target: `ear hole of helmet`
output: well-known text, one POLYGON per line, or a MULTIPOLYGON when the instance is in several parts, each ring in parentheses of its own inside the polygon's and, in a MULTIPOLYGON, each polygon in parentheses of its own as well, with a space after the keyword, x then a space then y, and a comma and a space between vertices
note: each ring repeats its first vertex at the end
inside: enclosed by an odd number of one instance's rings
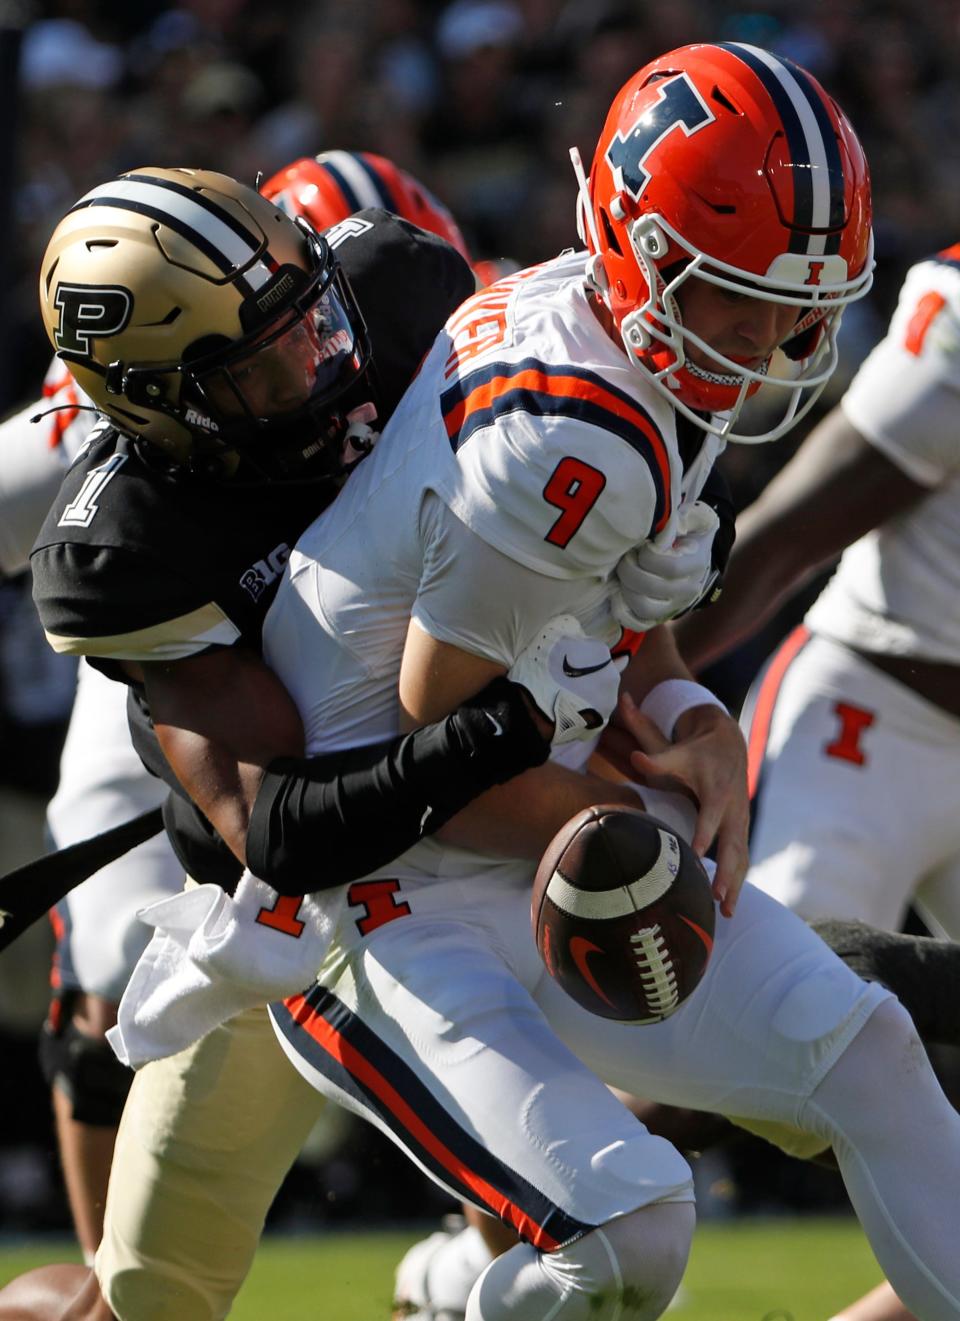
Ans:
POLYGON ((619 257, 623 255, 621 246, 612 225, 606 209, 600 206, 599 214, 604 240, 609 249, 616 253, 619 257))
POLYGON ((119 360, 108 365, 105 374, 105 387, 108 393, 125 397, 132 404, 155 409, 165 396, 166 390, 162 376, 142 371, 131 371, 119 360))
POLYGON ((125 374, 124 381, 124 392, 128 400, 135 405, 147 406, 156 405, 163 392, 163 387, 158 379, 147 376, 140 376, 132 377, 125 374))

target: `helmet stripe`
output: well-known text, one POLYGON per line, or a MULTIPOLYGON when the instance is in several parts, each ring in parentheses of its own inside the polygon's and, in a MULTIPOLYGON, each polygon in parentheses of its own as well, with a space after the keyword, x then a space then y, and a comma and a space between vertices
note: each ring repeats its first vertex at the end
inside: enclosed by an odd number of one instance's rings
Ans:
POLYGON ((720 47, 741 60, 757 75, 773 101, 781 120, 794 166, 794 191, 795 205, 789 250, 813 256, 836 250, 836 238, 826 232, 842 227, 844 214, 844 175, 833 126, 823 100, 811 79, 796 66, 757 47, 739 43, 719 43, 720 47))
POLYGON ((783 61, 795 75, 800 86, 806 89, 809 103, 818 124, 821 142, 825 150, 825 162, 828 197, 828 216, 827 223, 830 233, 825 237, 824 252, 828 254, 839 253, 841 235, 846 219, 845 192, 845 175, 836 131, 823 97, 806 71, 789 61, 783 61))
POLYGON ((388 183, 382 172, 378 170, 369 157, 362 153, 353 153, 353 158, 358 166, 366 173, 381 199, 380 205, 385 209, 395 214, 401 214, 400 203, 388 183))
POLYGON ((373 185, 366 171, 361 168, 353 154, 345 151, 322 153, 317 159, 318 163, 326 169, 343 194, 352 212, 371 207, 380 207, 384 205, 380 192, 373 185))
POLYGON ((239 220, 207 194, 171 179, 150 175, 132 173, 123 177, 131 181, 143 183, 164 189, 207 211, 233 232, 249 246, 258 250, 263 240, 259 233, 252 231, 239 220))
POLYGON ((176 186, 168 187, 152 177, 131 175, 97 186, 76 204, 74 211, 87 206, 110 206, 137 212, 167 225, 189 241, 226 275, 243 269, 245 281, 250 289, 259 288, 271 278, 269 255, 251 265, 262 246, 262 240, 229 217, 230 224, 222 209, 210 204, 208 199, 200 200, 194 191, 176 186))

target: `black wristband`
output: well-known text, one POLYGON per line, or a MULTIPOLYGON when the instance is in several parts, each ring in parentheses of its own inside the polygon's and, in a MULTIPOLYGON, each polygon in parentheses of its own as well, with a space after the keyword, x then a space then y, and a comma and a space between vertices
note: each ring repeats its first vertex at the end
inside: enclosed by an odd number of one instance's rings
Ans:
POLYGON ((252 872, 285 895, 333 888, 382 866, 439 827, 481 793, 546 760, 550 745, 541 735, 520 688, 500 677, 443 721, 389 741, 306 759, 279 758, 267 768, 251 814, 246 841, 247 864, 252 872))

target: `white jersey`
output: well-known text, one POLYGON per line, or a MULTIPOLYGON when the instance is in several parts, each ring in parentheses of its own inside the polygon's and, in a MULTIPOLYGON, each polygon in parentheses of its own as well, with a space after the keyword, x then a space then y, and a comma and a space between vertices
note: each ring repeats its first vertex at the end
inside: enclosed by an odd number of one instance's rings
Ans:
MULTIPOLYGON (((398 669, 410 619, 438 639, 507 666, 548 620, 559 613, 574 613, 587 632, 613 643, 619 633, 609 610, 610 576, 623 553, 650 537, 670 538, 681 499, 696 499, 721 443, 707 435, 686 476, 679 456, 673 412, 607 336, 586 302, 582 255, 568 255, 481 292, 459 309, 442 332, 374 451, 355 471, 338 500, 302 535, 264 627, 264 653, 301 710, 310 754, 372 742, 398 732, 398 669)), ((446 876, 476 872, 479 857, 424 841, 387 870, 446 876)))
MULTIPOLYGON (((133 748, 127 727, 125 686, 109 680, 83 664, 78 674, 78 689, 60 765, 59 789, 48 807, 48 824, 54 845, 61 849, 97 834, 159 804, 167 791, 162 783, 148 774, 133 748)), ((79 989, 118 1001, 131 971, 151 933, 136 917, 137 909, 182 887, 183 873, 163 835, 158 835, 98 872, 74 890, 60 903, 55 967, 58 985, 65 990, 79 989)), ((29 553, 66 472, 87 442, 99 419, 88 397, 80 390, 66 366, 54 357, 45 378, 42 398, 0 424, 0 577, 25 570, 29 553), (35 424, 29 418, 53 408, 35 424)))
MULTIPOLYGON (((118 1003, 135 964, 153 932, 136 917, 139 909, 182 890, 184 875, 163 831, 100 870, 70 892, 58 906, 56 965, 58 985, 64 990, 80 989, 118 1003)), ((146 771, 131 742, 126 718, 126 689, 80 661, 78 687, 61 761, 58 790, 48 806, 47 823, 54 846, 62 849, 122 823, 162 803, 167 786, 146 771)))
POLYGON ((846 550, 837 572, 806 617, 810 628, 839 642, 874 652, 909 655, 960 664, 960 429, 960 245, 909 270, 888 333, 863 364, 842 401, 844 413, 860 434, 915 481, 930 488, 930 494, 911 508, 865 535, 846 550))
POLYGON ((30 549, 61 483, 64 473, 80 451, 96 421, 90 399, 80 390, 66 366, 54 357, 46 374, 42 398, 0 423, 0 575, 9 576, 26 569, 30 549), (34 423, 29 419, 51 408, 57 409, 34 423))
POLYGON ((676 444, 676 415, 605 332, 590 308, 583 278, 584 254, 571 253, 507 280, 469 300, 447 323, 447 342, 435 346, 431 368, 412 389, 438 438, 447 442, 446 463, 436 463, 431 485, 465 524, 508 556, 549 576, 570 578, 609 573, 622 554, 646 539, 673 541, 675 516, 682 497, 696 498, 721 446, 714 437, 705 435, 698 458, 685 477, 676 444))

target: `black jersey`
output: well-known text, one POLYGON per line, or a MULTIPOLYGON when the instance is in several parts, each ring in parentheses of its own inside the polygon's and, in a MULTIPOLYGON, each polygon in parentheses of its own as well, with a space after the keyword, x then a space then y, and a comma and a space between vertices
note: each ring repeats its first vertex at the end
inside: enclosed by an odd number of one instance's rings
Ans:
MULTIPOLYGON (((118 661, 151 662, 181 659, 210 648, 242 643, 259 650, 262 625, 291 547, 334 494, 329 484, 250 485, 213 480, 163 467, 148 446, 101 425, 67 475, 31 552, 35 601, 49 641, 56 650, 84 656, 114 678, 124 679, 118 661)), ((373 392, 380 426, 385 424, 445 320, 476 287, 468 264, 445 242, 382 210, 366 210, 331 230, 331 240, 367 324, 373 355, 373 392)), ((157 746, 141 694, 137 694, 132 725, 136 744, 147 765, 183 794, 157 746)), ((189 869, 200 870, 194 851, 177 848, 189 869)), ((176 813, 180 825, 188 819, 181 804, 176 813)))

